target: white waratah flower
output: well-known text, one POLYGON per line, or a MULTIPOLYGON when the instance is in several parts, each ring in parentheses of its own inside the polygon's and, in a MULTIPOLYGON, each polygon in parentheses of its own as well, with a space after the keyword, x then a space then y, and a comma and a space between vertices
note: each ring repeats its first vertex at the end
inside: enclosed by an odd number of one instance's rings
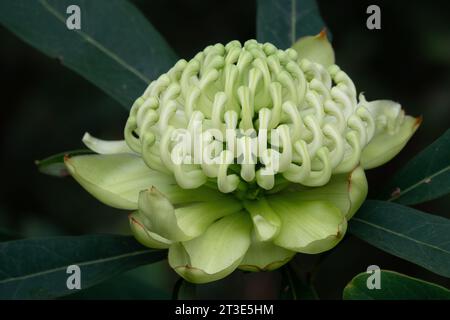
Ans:
POLYGON ((88 191, 102 202, 113 207, 134 211, 129 215, 132 232, 138 241, 151 248, 167 248, 170 266, 187 281, 205 283, 225 277, 237 268, 250 271, 273 270, 288 262, 297 252, 315 254, 331 249, 343 238, 349 220, 364 201, 368 188, 364 170, 379 166, 393 158, 403 147, 418 127, 421 120, 405 115, 399 104, 387 100, 367 101, 362 94, 358 95, 352 80, 334 62, 334 54, 323 33, 315 37, 307 37, 296 44, 293 49, 281 50, 268 43, 262 44, 250 39, 242 46, 238 41, 210 46, 189 61, 180 60, 165 74, 153 81, 132 107, 124 132, 125 141, 103 141, 86 134, 83 140, 98 155, 85 155, 66 158, 66 165, 73 177, 88 191), (198 143, 178 143, 181 136, 190 137, 198 143))

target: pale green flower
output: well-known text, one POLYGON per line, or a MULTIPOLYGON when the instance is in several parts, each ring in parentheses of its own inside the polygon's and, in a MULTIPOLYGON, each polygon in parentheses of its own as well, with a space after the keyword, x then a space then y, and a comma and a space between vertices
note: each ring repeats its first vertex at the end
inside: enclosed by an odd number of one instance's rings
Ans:
POLYGON ((252 40, 242 45, 236 41, 207 47, 190 61, 182 60, 152 83, 132 107, 125 129, 125 141, 103 141, 86 134, 83 140, 88 147, 100 154, 77 156, 66 159, 65 163, 73 177, 89 192, 105 204, 130 211, 130 226, 137 240, 149 248, 168 248, 169 265, 187 281, 203 283, 223 278, 238 268, 251 271, 273 270, 288 262, 298 252, 312 254, 321 253, 334 247, 344 236, 348 221, 363 203, 368 189, 364 169, 374 168, 390 160, 402 149, 419 125, 420 120, 405 115, 399 104, 387 100, 367 101, 362 94, 358 96, 352 79, 335 64, 331 46, 322 33, 315 37, 306 37, 294 45, 294 49, 280 50, 268 43, 262 44, 252 40), (184 134, 200 137, 200 146, 191 144, 182 150, 176 139, 184 134), (182 163, 175 162, 173 155, 181 155, 182 163), (204 159, 196 161, 198 150, 204 159), (257 143, 257 149, 252 149, 252 141, 257 143), (235 136, 226 135, 230 130, 235 136), (267 136, 259 135, 266 130, 267 136))

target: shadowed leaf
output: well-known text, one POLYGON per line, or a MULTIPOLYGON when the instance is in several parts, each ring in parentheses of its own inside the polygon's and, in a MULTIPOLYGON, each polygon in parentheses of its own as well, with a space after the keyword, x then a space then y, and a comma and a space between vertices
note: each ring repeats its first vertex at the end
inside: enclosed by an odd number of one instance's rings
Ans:
POLYGON ((0 243, 0 299, 44 299, 60 297, 74 292, 68 289, 67 282, 71 274, 67 273, 67 267, 71 265, 77 265, 80 269, 81 289, 85 289, 123 272, 140 266, 162 260, 166 257, 166 251, 149 249, 139 244, 134 238, 127 236, 103 235, 90 235, 75 237, 59 237, 27 239, 0 243))
POLYGON ((429 214, 407 207, 397 204, 388 202, 372 200, 367 200, 359 210, 355 216, 349 222, 349 230, 352 234, 374 246, 389 253, 414 263, 443 276, 450 277, 450 220, 429 214))
MULTIPOLYGON (((162 73, 167 71, 177 59, 175 54, 162 37, 137 9, 129 1, 121 0, 37 0, 33 1, 23 0, 6 0, 0 2, 0 23, 13 32, 26 42, 50 56, 59 59, 61 63, 80 74, 113 97, 126 107, 130 108, 135 99, 139 97, 150 82, 162 73), (66 21, 71 14, 65 12, 70 5, 79 5, 81 16, 81 29, 70 30, 66 25, 66 21)), ((73 88, 75 94, 77 88, 73 88)))
MULTIPOLYGON (((281 49, 285 49, 290 48, 300 37, 315 35, 319 34, 326 26, 320 15, 319 9, 315 0, 258 0, 257 5, 257 40, 260 42, 269 42, 281 49)), ((331 41, 331 35, 328 31, 328 36, 331 41)))
POLYGON ((374 276, 374 274, 365 273, 361 273, 354 277, 350 283, 344 288, 343 295, 344 300, 433 300, 450 299, 450 291, 443 287, 418 279, 401 274, 393 271, 381 270, 380 273, 380 289, 369 289, 367 285, 367 281, 371 282, 370 276, 374 276))
POLYGON ((431 200, 450 193, 450 128, 439 138, 405 165, 394 177, 386 189, 388 193, 382 197, 406 205, 412 205, 431 200))

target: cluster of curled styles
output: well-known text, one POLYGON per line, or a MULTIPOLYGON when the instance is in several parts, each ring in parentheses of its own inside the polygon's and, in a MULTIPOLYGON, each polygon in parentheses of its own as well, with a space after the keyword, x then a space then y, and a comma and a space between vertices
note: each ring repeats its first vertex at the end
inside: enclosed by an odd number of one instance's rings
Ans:
POLYGON ((356 90, 352 80, 336 64, 326 67, 305 59, 298 60, 298 53, 294 49, 280 50, 268 43, 262 44, 250 39, 243 46, 237 41, 209 46, 189 61, 179 60, 171 69, 149 85, 142 97, 138 98, 132 108, 125 129, 125 139, 132 150, 141 154, 147 165, 153 169, 173 174, 180 187, 187 189, 196 188, 206 183, 217 182, 217 188, 224 193, 233 192, 243 183, 257 185, 263 189, 270 190, 280 181, 288 181, 306 186, 321 186, 328 182, 332 174, 348 172, 358 166, 363 148, 370 142, 379 124, 374 114, 369 111, 364 97, 358 102, 356 90), (171 154, 178 152, 174 137, 175 133, 184 132, 194 134, 200 129, 201 141, 224 148, 202 148, 202 155, 207 156, 209 161, 194 162, 195 146, 189 147, 188 154, 191 159, 180 164, 174 162, 171 154), (254 132, 258 132, 257 149, 248 147, 249 139, 254 139, 254 132), (256 160, 236 165, 238 157, 256 160), (243 147, 239 149, 231 140, 236 138, 243 147), (211 130, 222 132, 222 138, 218 138, 211 130), (228 135, 229 131, 238 133, 233 136, 228 135), (278 166, 272 166, 276 158, 278 166), (259 134, 266 129, 267 135, 259 134))

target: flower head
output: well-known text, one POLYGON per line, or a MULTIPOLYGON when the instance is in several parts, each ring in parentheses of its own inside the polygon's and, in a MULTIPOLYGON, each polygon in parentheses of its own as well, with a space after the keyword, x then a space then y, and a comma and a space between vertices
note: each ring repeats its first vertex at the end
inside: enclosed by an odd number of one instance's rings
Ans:
POLYGON ((275 269, 287 262, 298 252, 314 254, 328 250, 335 246, 345 234, 347 222, 361 205, 368 193, 364 170, 386 163, 401 150, 418 126, 418 120, 405 115, 399 104, 386 100, 368 102, 361 93, 359 97, 353 82, 326 54, 317 59, 317 47, 325 53, 332 49, 322 35, 302 39, 293 49, 281 50, 268 43, 264 44, 251 40, 242 45, 238 41, 210 46, 189 61, 180 60, 165 74, 153 81, 132 107, 125 128, 125 141, 106 142, 86 135, 83 140, 93 150, 101 154, 78 156, 67 159, 66 164, 72 175, 78 182, 101 201, 116 208, 135 210, 130 215, 130 226, 137 240, 151 248, 169 248, 169 264, 182 276, 191 282, 202 283, 223 278, 237 268, 253 271, 275 269))

